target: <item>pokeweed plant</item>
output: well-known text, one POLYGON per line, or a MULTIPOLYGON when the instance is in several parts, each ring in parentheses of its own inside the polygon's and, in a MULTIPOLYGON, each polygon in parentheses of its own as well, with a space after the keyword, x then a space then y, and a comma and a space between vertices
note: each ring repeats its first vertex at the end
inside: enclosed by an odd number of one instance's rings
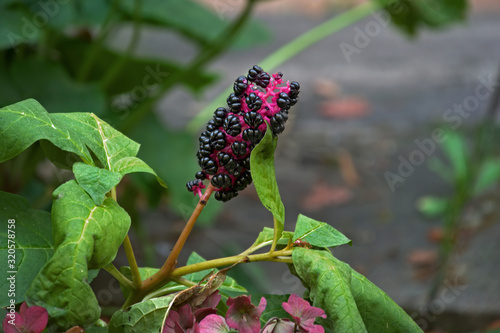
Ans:
POLYGON ((128 173, 143 172, 156 176, 160 185, 167 186, 146 163, 137 157, 139 145, 91 113, 49 113, 35 100, 29 99, 0 109, 0 163, 11 159, 38 141, 50 161, 73 170, 74 178, 59 186, 52 194, 53 200, 51 213, 31 209, 27 200, 15 194, 0 192, 2 205, 0 249, 3 267, 9 267, 9 272, 3 269, 1 279, 1 306, 9 309, 2 323, 5 331, 41 331, 39 325, 29 326, 31 312, 48 319, 47 332, 299 332, 421 332, 419 328, 409 316, 381 290, 345 263, 335 258, 329 249, 352 242, 329 224, 299 214, 294 231, 284 231, 285 215, 275 176, 274 151, 291 107, 297 102, 300 86, 296 81, 283 83, 282 72, 270 75, 258 66, 253 66, 247 76, 239 76, 227 101, 228 108, 218 108, 200 138, 200 149, 197 155, 201 170, 187 186, 200 200, 164 265, 158 269, 138 266, 128 235, 131 219, 117 201, 116 186, 128 173), (233 198, 253 180, 261 202, 273 215, 273 228, 264 228, 250 247, 238 255, 205 261, 200 255, 193 253, 185 266, 177 266, 177 259, 198 217, 214 192, 217 200, 226 201, 233 198), (252 304, 245 288, 227 275, 232 266, 257 261, 285 262, 307 289, 303 299, 297 295, 268 295, 258 300, 258 305, 252 304), (108 323, 100 319, 101 310, 90 283, 102 268, 118 280, 126 300, 122 308, 115 312, 108 323), (112 263, 122 243, 130 266, 118 269, 112 263), (15 296, 5 298, 11 285, 8 278, 14 279, 15 296), (74 159, 60 158, 69 153, 80 161, 69 165, 63 163, 74 159), (16 312, 16 304, 21 304, 20 311, 16 312))

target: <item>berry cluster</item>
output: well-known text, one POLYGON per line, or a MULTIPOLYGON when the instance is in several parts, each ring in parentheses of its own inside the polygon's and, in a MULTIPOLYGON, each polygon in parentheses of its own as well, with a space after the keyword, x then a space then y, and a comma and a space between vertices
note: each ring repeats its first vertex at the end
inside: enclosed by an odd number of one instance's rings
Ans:
POLYGON ((282 74, 279 72, 271 76, 260 67, 256 65, 250 69, 247 76, 240 76, 234 81, 233 91, 227 99, 228 108, 220 107, 215 110, 213 118, 208 123, 205 131, 200 134, 199 141, 200 147, 197 153, 198 162, 203 171, 196 172, 196 180, 190 181, 186 184, 189 191, 197 193, 201 196, 201 189, 205 188, 202 181, 208 178, 215 189, 215 198, 220 201, 227 201, 238 195, 238 191, 245 189, 252 181, 250 170, 250 154, 252 150, 262 139, 269 124, 273 134, 277 135, 284 131, 284 125, 287 120, 290 107, 296 104, 300 87, 298 82, 287 82, 285 86, 277 86, 283 83, 282 74))

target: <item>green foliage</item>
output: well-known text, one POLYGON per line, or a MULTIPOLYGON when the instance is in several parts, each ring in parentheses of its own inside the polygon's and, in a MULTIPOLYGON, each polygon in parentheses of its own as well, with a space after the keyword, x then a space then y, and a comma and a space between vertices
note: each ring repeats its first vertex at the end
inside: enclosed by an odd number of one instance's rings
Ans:
POLYGON ((465 19, 468 7, 468 0, 435 0, 431 1, 427 0, 374 0, 385 5, 388 12, 391 16, 391 21, 401 30, 410 35, 415 35, 421 27, 437 28, 441 28, 454 23, 461 21, 465 19))
MULTIPOLYGON (((273 240, 274 238, 274 228, 264 227, 262 231, 259 234, 257 238, 252 246, 252 248, 257 248, 264 244, 269 242, 273 240)), ((286 245, 287 244, 291 241, 293 237, 293 233, 289 231, 283 231, 281 237, 278 241, 278 244, 286 245)))
POLYGON ((129 308, 115 312, 110 321, 108 329, 108 333, 132 333, 155 332, 162 332, 164 320, 167 316, 175 296, 166 296, 164 297, 155 298, 139 303, 135 304, 129 308))
POLYGON ((344 235, 328 224, 326 223, 316 221, 301 214, 299 214, 293 238, 293 241, 300 239, 309 243, 313 246, 320 247, 334 247, 346 244, 352 245, 352 241, 350 240, 344 235))
POLYGON ((251 162, 252 177, 258 196, 262 203, 273 215, 275 222, 276 241, 280 238, 284 229, 285 215, 285 209, 280 196, 275 174, 274 161, 274 152, 276 148, 278 139, 272 135, 269 125, 263 138, 257 146, 252 150, 250 162, 251 162))
POLYGON ((1 297, 0 307, 4 307, 8 305, 9 301, 7 297, 9 288, 9 282, 7 279, 13 274, 8 271, 17 271, 15 281, 16 302, 20 303, 24 301, 25 293, 35 276, 52 255, 54 250, 52 238, 52 227, 49 212, 31 209, 27 200, 17 195, 0 191, 0 263, 4 268, 0 275, 0 287, 1 297), (7 261, 13 258, 11 250, 9 254, 8 248, 12 249, 12 244, 15 244, 15 265, 7 261), (10 224, 8 220, 16 221, 10 224), (8 226, 13 224, 13 228, 8 226))
POLYGON ((335 258, 329 251, 299 248, 294 248, 292 256, 295 269, 298 275, 309 289, 309 296, 313 302, 313 305, 324 309, 328 316, 324 323, 330 330, 342 332, 368 332, 372 333, 383 332, 422 332, 412 319, 382 291, 360 274, 352 270, 349 265, 335 258))
POLYGON ((88 284, 88 270, 101 268, 112 262, 120 245, 123 241, 130 226, 130 219, 127 213, 111 198, 105 199, 102 205, 97 206, 89 195, 74 181, 69 181, 58 188, 53 194, 54 201, 52 211, 53 234, 55 250, 53 255, 33 281, 26 295, 29 304, 41 306, 48 310, 50 318, 60 327, 68 328, 75 325, 86 326, 92 324, 99 318, 100 312, 99 306, 92 290, 88 284))

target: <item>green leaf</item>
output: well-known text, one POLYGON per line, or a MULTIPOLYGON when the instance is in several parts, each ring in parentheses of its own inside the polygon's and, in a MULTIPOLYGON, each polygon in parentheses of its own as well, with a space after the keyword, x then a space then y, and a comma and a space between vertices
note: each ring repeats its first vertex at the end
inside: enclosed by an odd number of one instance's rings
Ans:
POLYGON ((359 311, 363 319, 365 325, 368 332, 393 333, 406 332, 410 333, 415 332, 423 332, 420 328, 408 314, 400 307, 384 292, 362 275, 351 269, 351 289, 359 311))
MULTIPOLYGON (((226 275, 226 279, 220 288, 221 293, 243 293, 247 291, 244 287, 240 286, 234 279, 226 275)), ((208 269, 194 273, 189 274, 184 277, 189 280, 194 282, 198 282, 202 280, 206 275, 213 271, 218 273, 218 269, 208 269)), ((195 252, 192 252, 189 258, 188 257, 187 265, 190 265, 206 261, 205 259, 195 252)))
POLYGON ((305 282, 310 291, 309 296, 312 300, 314 306, 322 308, 327 313, 326 325, 331 327, 335 332, 368 332, 366 327, 359 312, 353 295, 351 291, 351 268, 346 264, 333 257, 329 251, 298 248, 294 248, 292 254, 294 267, 301 280, 305 282))
POLYGON ((122 177, 120 173, 111 171, 79 162, 78 162, 73 165, 73 171, 75 175, 75 178, 78 183, 90 196, 94 202, 98 206, 102 204, 108 192, 119 183, 122 177))
POLYGON ((109 323, 109 333, 133 333, 156 332, 163 332, 163 325, 173 302, 174 296, 167 296, 165 297, 155 298, 139 303, 135 304, 129 308, 124 310, 120 310, 114 313, 109 323))
POLYGON ((149 173, 155 176, 160 185, 166 188, 168 187, 163 180, 156 174, 156 172, 143 161, 136 157, 124 157, 115 163, 112 170, 119 173, 123 176, 130 173, 141 172, 145 173, 149 173))
POLYGON ((482 192, 497 183, 500 178, 500 160, 496 159, 488 159, 481 165, 476 182, 474 188, 474 195, 480 194, 482 192))
POLYGON ((16 48, 19 44, 36 42, 40 36, 40 30, 32 24, 23 10, 19 8, 9 8, 6 6, 0 9, 0 50, 10 48, 16 48))
POLYGON ((429 169, 432 171, 444 180, 449 183, 452 184, 454 179, 453 178, 453 174, 450 169, 450 166, 444 163, 440 158, 436 157, 430 157, 427 164, 429 169))
MULTIPOLYGON (((259 234, 252 247, 256 247, 263 243, 272 241, 274 238, 274 229, 266 227, 264 227, 262 231, 259 234)), ((292 240, 293 236, 293 232, 288 231, 284 231, 282 234, 281 238, 279 239, 278 244, 288 244, 288 242, 292 240)))
POLYGON ((262 326, 273 317, 284 318, 292 319, 291 317, 283 308, 282 303, 288 301, 290 295, 263 294, 265 295, 252 295, 253 301, 257 302, 262 298, 260 297, 265 297, 267 302, 266 307, 261 316, 260 319, 262 326))
POLYGON ((334 247, 346 244, 352 245, 352 241, 333 227, 326 223, 316 221, 299 213, 296 227, 293 238, 293 241, 300 239, 309 243, 313 246, 320 247, 334 247))
POLYGON ((130 227, 130 219, 127 213, 111 198, 106 198, 101 206, 96 206, 91 197, 73 180, 58 187, 53 194, 52 216, 55 251, 52 257, 46 264, 35 278, 28 291, 26 297, 28 304, 42 306, 48 310, 50 318, 60 327, 66 329, 77 324, 83 327, 93 323, 99 318, 100 308, 93 292, 87 281, 89 269, 99 269, 112 262, 130 227))
MULTIPOLYGON (((109 70, 118 62, 124 61, 122 66, 123 70, 117 72, 107 84, 104 89, 107 95, 110 96, 130 92, 127 98, 129 103, 134 107, 145 98, 155 92, 155 86, 161 84, 173 73, 183 69, 183 65, 170 60, 146 57, 128 57, 124 59, 124 55, 118 51, 111 50, 103 47, 99 49, 99 61, 95 62, 88 72, 86 80, 92 82, 99 82, 109 70)), ((67 39, 58 44, 58 50, 63 56, 61 60, 73 77, 77 77, 83 63, 88 54, 88 50, 93 46, 90 42, 71 40, 67 39)), ((179 78, 179 83, 183 84, 189 88, 194 92, 198 92, 215 81, 216 75, 202 71, 198 71, 190 75, 185 75, 179 78)))
POLYGON ((420 212, 424 215, 429 218, 437 217, 441 216, 445 214, 450 204, 450 200, 447 198, 442 198, 431 196, 424 196, 418 200, 417 207, 420 212))
POLYGON ((35 142, 42 139, 48 140, 62 150, 76 154, 87 164, 95 165, 91 151, 106 169, 113 170, 114 164, 124 157, 136 156, 139 145, 116 130, 92 113, 63 113, 49 114, 36 100, 30 99, 0 109, 0 140, 3 144, 4 149, 0 150, 0 163, 16 156, 35 142))
POLYGON ((53 253, 52 228, 50 213, 43 211, 31 209, 27 200, 20 196, 5 192, 0 192, 0 266, 5 268, 0 273, 0 289, 1 295, 0 308, 9 305, 9 299, 7 298, 9 287, 9 282, 7 279, 13 274, 8 271, 18 271, 15 275, 15 297, 16 303, 20 303, 24 301, 26 292, 31 282, 42 267, 49 259, 53 253), (15 256, 15 264, 10 268, 11 262, 7 261, 14 259, 9 254, 15 256), (12 249, 12 244, 15 244, 15 252, 9 251, 9 244, 12 249), (8 222, 14 220, 13 224, 8 222))
MULTIPOLYGON (((190 39, 202 45, 210 44, 218 36, 228 27, 228 14, 236 13, 238 9, 234 6, 224 4, 224 8, 220 8, 220 4, 214 4, 215 14, 194 1, 188 0, 171 0, 167 1, 157 0, 150 0, 141 4, 141 17, 145 22, 170 28, 190 39)), ((235 46, 242 48, 269 41, 270 39, 269 31, 263 27, 262 22, 250 22, 242 31, 235 41, 235 46)), ((132 19, 135 10, 136 4, 133 0, 126 0, 119 3, 120 8, 132 19)))
POLYGON ((463 181, 467 178, 468 170, 468 165, 467 148, 464 136, 459 133, 455 131, 450 129, 446 129, 445 133, 446 133, 445 139, 442 144, 442 148, 447 157, 451 163, 453 168, 453 172, 455 181, 463 181))
POLYGON ((467 0, 404 0, 395 2, 386 0, 377 0, 383 4, 391 3, 386 8, 391 17, 391 21, 399 28, 410 35, 415 35, 420 27, 436 28, 440 28, 465 19, 468 6, 467 0))
POLYGON ((273 137, 271 133, 269 124, 266 133, 258 145, 252 150, 250 160, 252 177, 258 196, 262 203, 273 215, 276 222, 275 227, 277 230, 277 239, 281 238, 281 235, 284 229, 285 213, 285 209, 280 196, 275 174, 274 159, 274 154, 277 144, 277 137, 273 137))
MULTIPOLYGON (((34 57, 21 57, 13 62, 7 73, 11 85, 16 89, 18 97, 17 101, 30 98, 35 99, 39 102, 52 113, 91 111, 99 116, 103 115, 107 107, 107 102, 103 93, 96 83, 87 83, 77 82, 68 76, 61 64, 33 56, 34 57)), ((11 97, 0 91, 0 106, 8 105, 11 101, 11 97)))

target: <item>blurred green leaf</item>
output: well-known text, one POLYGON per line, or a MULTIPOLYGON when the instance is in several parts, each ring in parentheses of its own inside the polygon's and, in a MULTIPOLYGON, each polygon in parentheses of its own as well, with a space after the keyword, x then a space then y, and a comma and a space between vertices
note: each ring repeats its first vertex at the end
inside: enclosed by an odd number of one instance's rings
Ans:
POLYGON ((459 182, 463 181, 467 178, 468 174, 468 166, 467 147, 466 142, 464 136, 459 133, 455 131, 450 129, 446 129, 445 132, 446 134, 444 142, 442 144, 442 148, 448 159, 451 163, 453 170, 454 180, 459 182))
MULTIPOLYGON (((131 103, 136 104, 140 102, 155 91, 155 86, 160 84, 164 81, 173 73, 181 69, 183 65, 164 59, 129 57, 124 60, 121 72, 120 70, 113 77, 111 81, 107 82, 105 89, 106 94, 110 96, 123 93, 130 92, 131 103)), ((58 50, 62 55, 62 62, 73 77, 77 77, 82 64, 87 56, 92 44, 81 40, 69 40, 67 39, 58 44, 58 50)), ((95 61, 89 71, 86 78, 87 81, 96 82, 100 81, 112 67, 126 55, 103 47, 99 49, 98 61, 95 61)), ((181 76, 180 83, 185 85, 193 91, 198 92, 215 81, 216 76, 203 71, 199 71, 190 75, 181 76)))
POLYGON ((417 207, 420 212, 424 215, 429 218, 438 217, 444 215, 449 207, 451 201, 447 198, 442 198, 430 196, 424 196, 418 200, 417 207))
POLYGON ((352 241, 350 240, 344 235, 328 224, 323 222, 319 222, 312 219, 301 214, 299 214, 293 238, 293 241, 300 239, 309 243, 313 246, 320 247, 334 247, 346 244, 352 245, 352 241))
MULTIPOLYGON (((170 28, 178 32, 184 36, 202 45, 210 44, 228 25, 231 14, 236 14, 239 9, 235 6, 231 6, 231 3, 225 4, 228 11, 222 11, 215 5, 216 14, 194 1, 188 0, 171 0, 167 1, 159 0, 150 0, 141 3, 141 19, 148 23, 170 28)), ((259 22, 251 22, 240 34, 233 45, 240 48, 253 46, 260 43, 269 41, 270 37, 269 31, 263 27, 263 24, 259 22)), ((135 0, 127 0, 119 2, 121 9, 132 19, 134 15, 135 4, 135 0)))
POLYGON ((478 173, 478 177, 475 184, 474 189, 474 195, 480 194, 483 191, 492 186, 496 184, 500 178, 500 160, 496 159, 489 159, 484 162, 480 167, 480 169, 478 173))
MULTIPOLYGON (((15 87, 17 100, 32 98, 38 100, 47 109, 52 113, 73 112, 92 112, 98 115, 102 115, 106 108, 106 102, 105 97, 96 84, 75 82, 67 75, 61 65, 41 58, 33 57, 27 58, 20 58, 12 64, 7 73, 7 77, 12 87, 15 87)), ((8 91, 0 91, 0 105, 7 105, 12 102, 12 97, 7 94, 11 93, 8 91)))
POLYGON ((444 180, 449 183, 452 184, 454 179, 453 174, 450 170, 450 166, 444 163, 440 158, 436 157, 430 157, 427 164, 428 168, 444 180))
POLYGON ((467 0, 403 0, 399 1, 383 0, 374 0, 384 4, 390 4, 385 7, 387 11, 385 14, 389 13, 391 17, 391 21, 400 29, 406 33, 413 36, 417 33, 419 29, 424 27, 433 28, 441 28, 453 23, 461 21, 465 19, 468 8, 468 4, 467 0))
POLYGON ((34 25, 32 21, 29 18, 28 12, 18 7, 12 8, 5 5, 7 4, 0 4, 4 8, 0 8, 0 50, 5 49, 18 47, 19 44, 37 42, 40 36, 40 28, 34 25))
POLYGON ((26 199, 17 195, 0 191, 0 263, 4 268, 0 275, 0 291, 2 295, 0 303, 0 308, 9 305, 9 298, 6 297, 8 293, 10 283, 8 279, 12 273, 8 271, 17 271, 15 279, 15 297, 16 303, 23 303, 26 292, 32 281, 43 266, 53 254, 54 249, 52 237, 52 226, 50 213, 45 211, 37 210, 32 209, 26 199), (8 255, 13 253, 8 251, 11 244, 15 244, 15 250, 14 255, 16 263, 11 268, 7 259, 14 259, 8 255), (14 223, 8 223, 9 220, 14 220, 14 223), (8 243, 9 238, 14 243, 8 243))

